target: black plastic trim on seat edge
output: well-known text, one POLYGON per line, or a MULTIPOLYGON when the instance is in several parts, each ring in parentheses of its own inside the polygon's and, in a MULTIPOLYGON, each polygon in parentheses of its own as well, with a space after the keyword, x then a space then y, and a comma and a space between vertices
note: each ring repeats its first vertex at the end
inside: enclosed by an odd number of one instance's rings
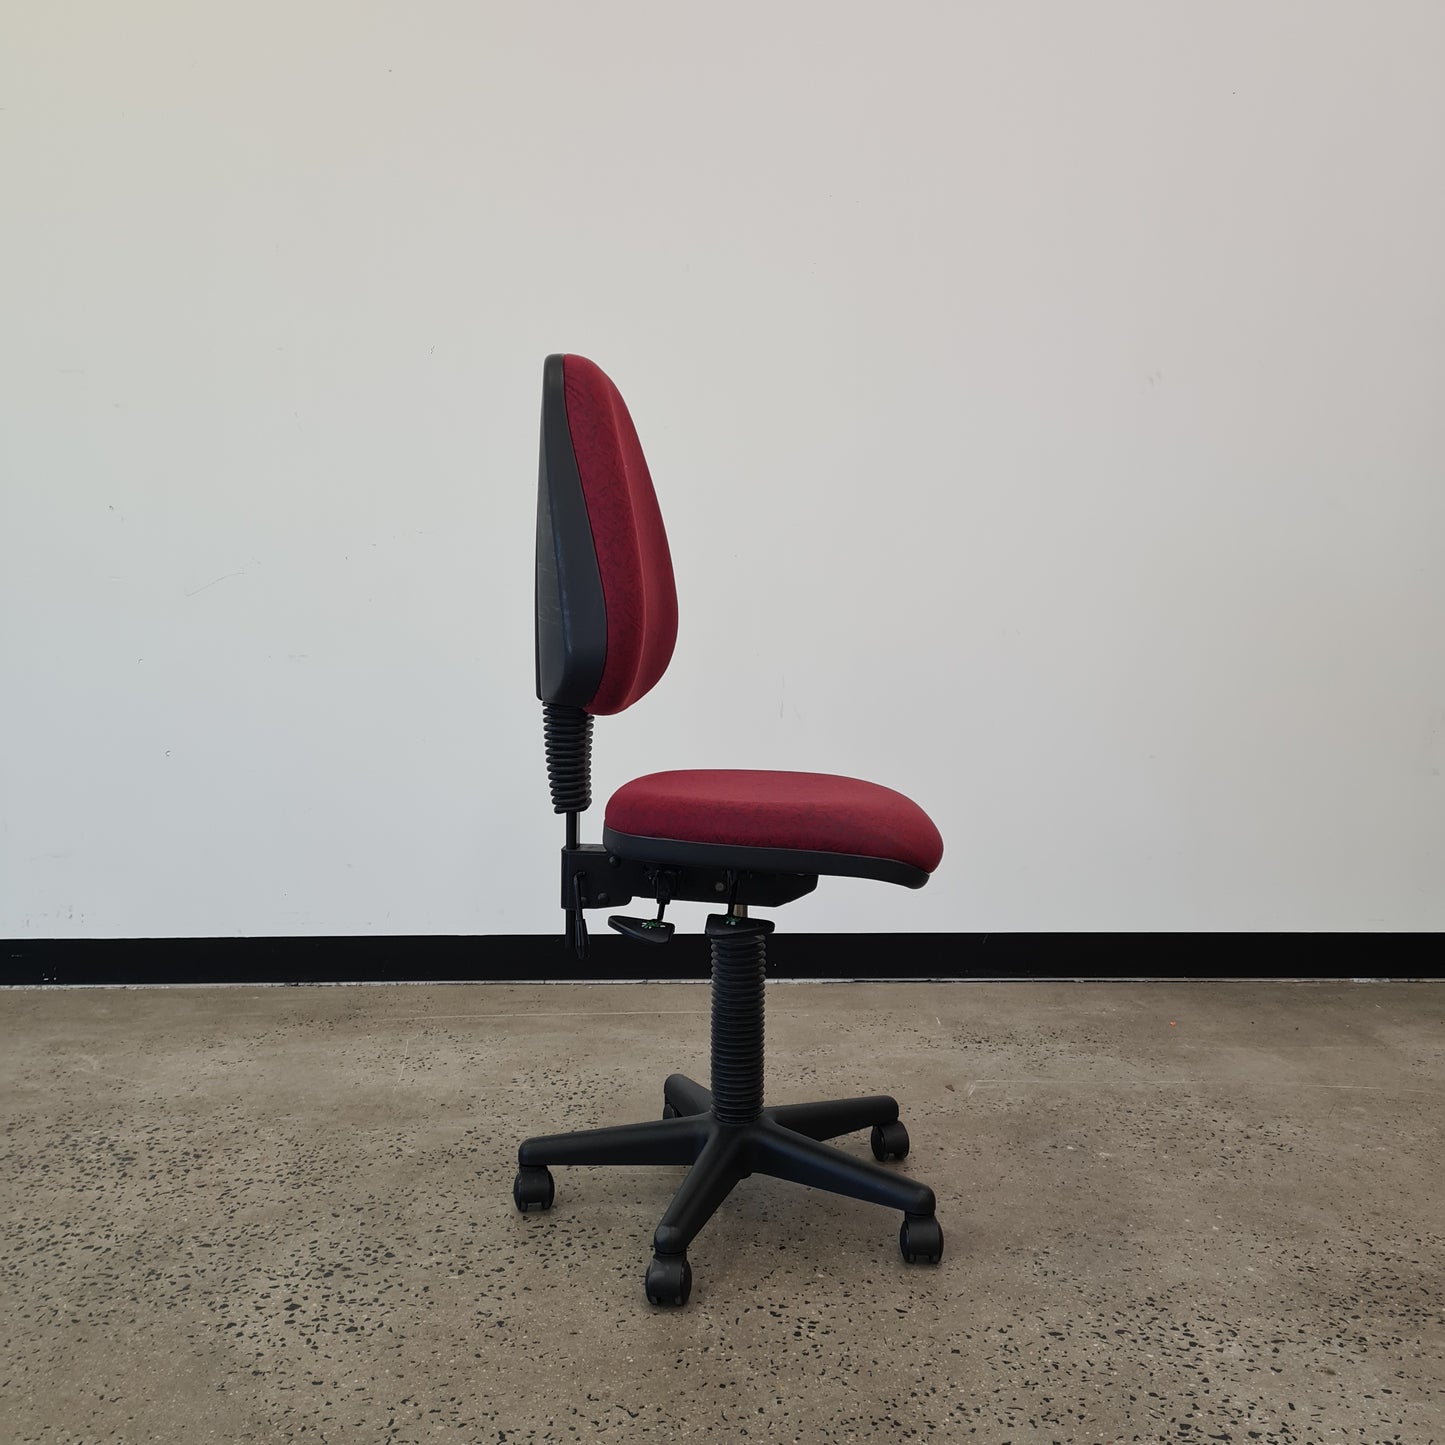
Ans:
MULTIPOLYGON (((594 935, 588 959, 579 962, 559 934, 287 937, 39 939, 0 940, 0 986, 113 986, 235 984, 600 982, 642 979, 704 981, 709 973, 709 948, 692 905, 677 907, 679 932, 666 947, 645 947, 609 934, 594 935)), ((779 979, 1108 980, 1304 979, 1329 981, 1430 979, 1440 974, 1439 938, 1434 934, 968 933, 790 933, 781 929, 768 940, 768 975, 779 979)), ((1439 1006, 1433 994, 1424 1006, 1439 1006)))
POLYGON ((564 357, 558 353, 545 358, 538 487, 535 587, 535 655, 537 696, 544 702, 585 708, 595 696, 605 670, 607 646, 606 610, 596 551, 566 411, 564 357))
POLYGON ((872 879, 916 889, 927 884, 930 873, 897 860, 858 855, 780 848, 744 847, 727 844, 706 844, 679 840, 632 835, 604 826, 602 840, 606 848, 622 857, 651 864, 717 868, 757 872, 811 874, 872 879))

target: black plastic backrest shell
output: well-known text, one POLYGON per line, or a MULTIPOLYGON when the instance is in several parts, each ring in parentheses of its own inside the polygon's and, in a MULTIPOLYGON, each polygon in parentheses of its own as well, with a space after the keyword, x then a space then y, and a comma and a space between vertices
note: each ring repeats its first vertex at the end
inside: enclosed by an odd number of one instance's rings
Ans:
POLYGON ((541 701, 585 708, 596 695, 605 667, 607 648, 606 610, 597 558, 566 412, 563 355, 553 354, 544 363, 537 517, 535 592, 536 689, 541 701))

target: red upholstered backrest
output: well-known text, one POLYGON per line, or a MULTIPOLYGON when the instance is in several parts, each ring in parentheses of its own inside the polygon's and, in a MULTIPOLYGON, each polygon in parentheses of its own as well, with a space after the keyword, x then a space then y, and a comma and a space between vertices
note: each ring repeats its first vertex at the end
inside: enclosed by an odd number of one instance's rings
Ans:
POLYGON ((625 403, 613 383, 594 363, 580 356, 566 355, 563 361, 566 413, 595 549, 606 612, 606 660, 600 683, 586 711, 595 714, 616 714, 639 700, 657 683, 669 663, 676 641, 677 609, 674 579, 666 535, 645 458, 625 403))

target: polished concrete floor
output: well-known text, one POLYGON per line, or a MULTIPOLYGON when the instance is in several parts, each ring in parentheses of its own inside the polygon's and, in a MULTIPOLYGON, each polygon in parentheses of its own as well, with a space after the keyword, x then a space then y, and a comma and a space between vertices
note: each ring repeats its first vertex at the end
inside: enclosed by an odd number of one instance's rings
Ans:
POLYGON ((893 1091, 913 1134, 907 1169, 937 1188, 948 1253, 938 1268, 905 1266, 891 1213, 754 1176, 693 1246, 693 1302, 681 1312, 649 1308, 640 1287, 652 1230, 682 1170, 560 1170, 553 1212, 520 1216, 509 1199, 515 1144, 522 1134, 654 1116, 664 1074, 678 1067, 706 1078, 704 986, 481 986, 0 992, 0 1440, 70 1442, 974 1441, 989 1445, 1124 1441, 1445 1442, 1445 990, 1438 986, 1201 984, 778 985, 769 989, 770 1099, 893 1091))

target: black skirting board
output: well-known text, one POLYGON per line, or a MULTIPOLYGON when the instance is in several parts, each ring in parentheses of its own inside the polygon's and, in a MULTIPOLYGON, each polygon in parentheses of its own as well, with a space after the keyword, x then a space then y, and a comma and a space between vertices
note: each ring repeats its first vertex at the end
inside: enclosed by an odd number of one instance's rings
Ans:
MULTIPOLYGON (((588 958, 579 961, 559 935, 265 937, 11 940, 0 944, 0 985, 128 985, 551 981, 702 980, 709 974, 707 942, 700 934, 678 934, 668 945, 643 945, 605 933, 593 937, 588 958)), ((778 934, 768 940, 768 973, 778 978, 902 980, 923 979, 1165 979, 1182 978, 1421 979, 1439 975, 1439 936, 1424 934, 1336 934, 952 933, 778 934)))

